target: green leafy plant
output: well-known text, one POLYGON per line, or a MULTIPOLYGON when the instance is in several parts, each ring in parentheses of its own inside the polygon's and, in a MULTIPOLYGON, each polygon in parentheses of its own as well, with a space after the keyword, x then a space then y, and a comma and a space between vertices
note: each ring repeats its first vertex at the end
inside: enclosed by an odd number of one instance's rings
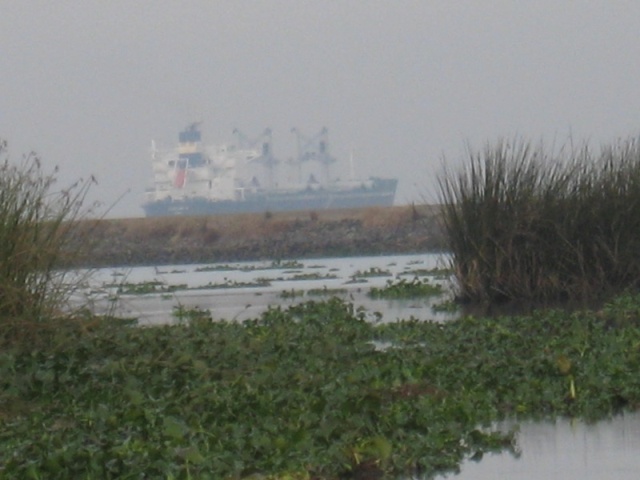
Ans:
POLYGON ((357 270, 352 276, 353 279, 358 279, 376 277, 387 277, 391 276, 391 272, 389 270, 385 270, 378 267, 371 267, 364 271, 357 270))
POLYGON ((433 284, 429 282, 428 278, 421 279, 415 276, 411 281, 404 278, 394 281, 388 280, 385 286, 381 288, 373 287, 369 290, 368 295, 372 298, 377 298, 398 299, 434 296, 442 294, 442 287, 437 284, 433 284))
POLYGON ((455 470, 465 458, 481 458, 484 453, 515 449, 514 432, 497 432, 485 427, 500 419, 569 416, 596 419, 640 406, 638 298, 628 295, 608 304, 600 311, 539 311, 527 316, 485 318, 465 317, 444 323, 409 320, 379 324, 367 323, 365 313, 338 299, 298 304, 285 310, 276 307, 246 322, 212 321, 209 312, 184 307, 179 313, 185 321, 169 326, 140 328, 108 318, 64 325, 49 345, 36 349, 11 350, 0 352, 0 472, 6 478, 116 478, 145 476, 159 478, 319 478, 405 478, 455 470))
POLYGON ((290 280, 298 281, 315 280, 319 280, 334 279, 339 278, 334 274, 329 273, 325 274, 321 274, 316 272, 309 272, 305 273, 301 273, 293 275, 290 280))
POLYGON ((306 293, 310 296, 337 296, 346 295, 348 292, 348 290, 343 288, 328 288, 325 286, 322 288, 309 289, 306 293))
POLYGON ((212 316, 210 310, 204 310, 198 307, 188 308, 181 304, 173 308, 173 316, 181 323, 186 322, 188 323, 193 322, 212 321, 212 316))
POLYGON ((454 313, 459 311, 460 307, 458 303, 453 299, 449 299, 438 302, 432 305, 432 311, 437 312, 450 313, 454 313))
POLYGON ((117 287, 117 294, 138 295, 143 295, 157 293, 169 293, 181 290, 185 290, 188 288, 186 284, 172 285, 168 285, 164 282, 156 280, 148 281, 137 283, 124 282, 116 284, 106 285, 108 287, 117 287))
POLYGON ((279 297, 283 299, 291 299, 295 298, 302 297, 306 294, 304 290, 299 290, 291 289, 289 290, 284 290, 280 293, 279 297))

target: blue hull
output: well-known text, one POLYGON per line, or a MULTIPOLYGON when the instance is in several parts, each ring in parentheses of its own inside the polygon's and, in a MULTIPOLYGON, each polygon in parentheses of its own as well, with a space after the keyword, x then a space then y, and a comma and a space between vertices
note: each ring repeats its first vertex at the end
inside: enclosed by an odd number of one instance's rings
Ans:
POLYGON ((214 201, 203 198, 193 198, 177 200, 164 200, 149 202, 142 206, 147 217, 182 215, 187 216, 250 213, 279 212, 284 211, 338 209, 383 206, 393 206, 397 184, 397 179, 375 179, 372 188, 360 188, 348 190, 308 190, 292 193, 261 193, 249 195, 244 200, 228 200, 214 201))

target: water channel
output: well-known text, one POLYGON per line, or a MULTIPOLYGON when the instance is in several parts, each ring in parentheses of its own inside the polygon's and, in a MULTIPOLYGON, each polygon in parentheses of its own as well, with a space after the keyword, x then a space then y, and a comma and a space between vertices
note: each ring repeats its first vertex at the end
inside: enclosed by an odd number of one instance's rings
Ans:
MULTIPOLYGON (((456 314, 435 312, 434 306, 442 302, 442 297, 413 300, 373 300, 366 293, 373 287, 383 287, 387 282, 417 277, 442 284, 447 292, 448 281, 433 270, 447 266, 446 258, 438 255, 394 255, 370 257, 326 258, 277 263, 271 262, 255 262, 208 265, 179 265, 117 269, 102 269, 92 273, 91 282, 77 301, 91 301, 97 310, 137 318, 141 326, 175 322, 174 309, 181 307, 208 310, 214 319, 243 320, 256 317, 268 308, 281 307, 304 301, 328 298, 328 294, 338 296, 364 310, 372 320, 387 321, 410 318, 441 321, 455 318, 456 314), (143 294, 126 293, 130 287, 156 281, 159 291, 143 294), (310 296, 314 290, 318 296, 310 296)), ((640 478, 640 413, 622 415, 592 424, 562 419, 552 422, 520 422, 517 440, 519 456, 506 453, 485 455, 480 462, 466 461, 458 474, 440 475, 436 479, 475 480, 503 479, 518 480, 576 480, 605 479, 628 480, 640 478)), ((506 424, 498 427, 507 430, 514 426, 506 424)))

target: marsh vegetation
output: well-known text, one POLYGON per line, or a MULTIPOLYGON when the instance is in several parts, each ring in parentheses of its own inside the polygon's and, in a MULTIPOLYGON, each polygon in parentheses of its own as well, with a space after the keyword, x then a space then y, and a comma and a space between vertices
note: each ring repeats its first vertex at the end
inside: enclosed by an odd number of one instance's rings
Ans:
POLYGON ((515 447, 513 434, 490 429, 491 422, 504 418, 576 416, 595 420, 636 406, 640 402, 639 297, 620 297, 599 312, 548 311, 533 316, 490 318, 466 317, 446 323, 405 321, 374 325, 346 303, 337 299, 306 303, 284 310, 275 308, 254 320, 243 322, 212 321, 207 311, 177 311, 182 324, 139 329, 113 320, 93 321, 58 330, 46 349, 14 348, 2 352, 0 371, 3 379, 0 444, 3 476, 11 478, 117 478, 144 475, 161 478, 336 478, 378 473, 393 478, 406 474, 454 470, 464 458, 515 447))
MULTIPOLYGON (((10 162, 6 142, 0 142, 0 345, 17 341, 32 341, 41 329, 52 328, 52 320, 61 318, 60 312, 68 306, 67 302, 77 283, 70 281, 69 273, 59 268, 67 259, 68 252, 65 248, 70 242, 79 240, 75 230, 77 222, 89 210, 83 210, 83 200, 93 180, 80 181, 66 188, 56 186, 56 172, 47 173, 42 167, 39 159, 34 153, 24 156, 19 163, 10 162)), ((85 252, 80 248, 76 248, 75 255, 80 256, 85 252)), ((84 237, 80 243, 86 246, 90 238, 84 237)), ((90 232, 91 222, 86 222, 86 232, 90 232)))
MULTIPOLYGON (((74 285, 62 280, 58 262, 69 252, 87 184, 81 183, 73 190, 51 191, 55 177, 43 175, 31 158, 20 168, 6 163, 1 181, 2 282, 0 286, 0 321, 4 330, 0 350, 0 477, 13 478, 316 479, 429 477, 438 472, 455 471, 464 459, 481 459, 486 452, 518 450, 515 432, 496 430, 496 421, 567 417, 595 420, 638 408, 640 401, 640 298, 637 294, 640 177, 636 142, 631 141, 604 149, 595 158, 586 147, 564 162, 528 144, 498 144, 472 156, 468 168, 442 179, 444 201, 443 219, 451 254, 453 282, 459 299, 493 303, 508 300, 566 300, 597 296, 602 302, 598 309, 540 309, 528 314, 489 317, 464 315, 446 322, 403 320, 380 323, 349 301, 334 297, 352 286, 291 291, 292 297, 314 297, 285 308, 275 305, 249 320, 218 319, 215 311, 178 304, 173 310, 174 324, 141 329, 137 320, 63 307, 74 285)), ((444 270, 429 270, 416 263, 403 274, 387 280, 387 267, 361 268, 359 281, 386 280, 386 286, 366 289, 371 295, 389 298, 441 296, 444 270)), ((119 296, 171 295, 192 286, 153 281, 135 282, 123 276, 112 287, 122 286, 119 296)), ((288 269, 299 286, 308 278, 301 261, 282 261, 269 270, 288 269)), ((203 285, 202 290, 251 288, 249 282, 203 285)), ((209 265, 200 273, 231 272, 236 267, 209 265)), ((315 264, 312 279, 332 282, 315 264)), ((454 311, 457 304, 444 297, 440 309, 454 311)))
POLYGON ((520 139, 498 142, 479 152, 470 151, 468 161, 458 172, 448 172, 440 178, 445 236, 461 300, 477 302, 533 301, 537 302, 566 301, 580 302, 596 298, 602 299, 627 289, 636 290, 640 277, 640 142, 634 138, 605 146, 597 154, 588 146, 551 151, 542 144, 536 145, 520 139))

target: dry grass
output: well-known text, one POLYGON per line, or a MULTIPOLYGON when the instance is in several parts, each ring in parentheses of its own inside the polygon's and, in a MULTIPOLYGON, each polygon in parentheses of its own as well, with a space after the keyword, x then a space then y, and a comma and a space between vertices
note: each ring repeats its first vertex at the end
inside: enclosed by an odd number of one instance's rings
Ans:
MULTIPOLYGON (((10 162, 5 143, 0 143, 0 154, 4 157, 0 165, 0 325, 2 332, 0 343, 11 343, 19 340, 29 341, 41 330, 48 328, 59 318, 77 284, 60 266, 67 262, 70 251, 66 246, 72 238, 78 238, 75 229, 83 207, 83 201, 92 181, 80 181, 66 189, 56 190, 55 181, 55 172, 48 174, 42 171, 39 159, 35 154, 26 155, 18 165, 10 162)), ((80 246, 88 246, 87 241, 76 244, 76 254, 80 246)))
MULTIPOLYGON (((119 237, 128 241, 134 241, 152 238, 166 240, 190 238, 203 240, 209 242, 224 238, 257 238, 283 233, 297 225, 312 223, 331 223, 349 220, 361 222, 365 228, 392 228, 411 221, 414 215, 412 206, 394 207, 316 211, 284 212, 272 213, 268 219, 264 214, 246 214, 186 217, 160 217, 102 220, 96 231, 99 235, 110 238, 119 237)), ((417 210, 427 215, 431 214, 431 207, 417 206, 417 210)))
POLYGON ((400 206, 396 207, 357 209, 286 212, 266 214, 245 214, 189 217, 167 217, 103 220, 96 226, 88 226, 87 230, 92 228, 102 241, 103 249, 98 248, 96 260, 84 263, 94 265, 139 264, 237 259, 251 259, 310 254, 315 255, 351 254, 355 251, 378 253, 399 251, 416 250, 426 243, 434 245, 433 236, 440 237, 436 220, 439 208, 427 206, 400 206))

